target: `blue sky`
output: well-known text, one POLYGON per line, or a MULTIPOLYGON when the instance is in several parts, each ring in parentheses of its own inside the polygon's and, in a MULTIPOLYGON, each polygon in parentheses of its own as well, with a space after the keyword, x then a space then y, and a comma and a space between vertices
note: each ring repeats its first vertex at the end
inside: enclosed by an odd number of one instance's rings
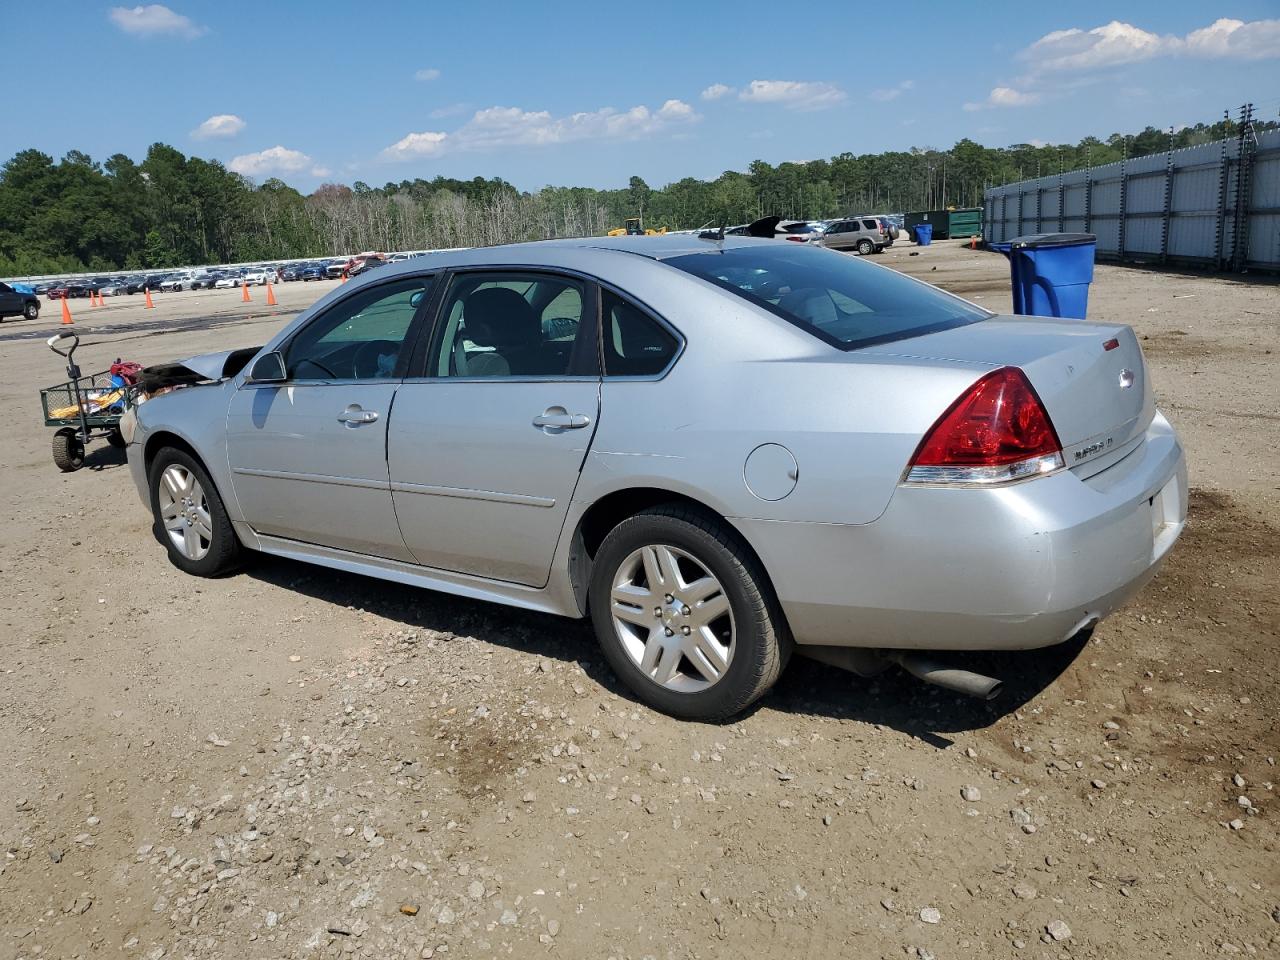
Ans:
POLYGON ((152 141, 218 160, 258 181, 275 175, 306 191, 325 181, 382 183, 421 176, 501 176, 526 190, 549 184, 620 186, 634 173, 656 186, 684 176, 711 177, 761 158, 773 163, 919 146, 947 147, 964 136, 989 145, 1062 140, 1214 119, 1250 99, 1268 120, 1280 113, 1280 2, 1036 3, 661 2, 459 3, 172 1, 169 5, 117 6, 80 0, 13 4, 4 16, 9 45, 37 50, 38 56, 8 71, 11 113, 0 127, 0 158, 31 146, 56 156, 77 148, 100 160, 118 151, 140 160, 152 141))

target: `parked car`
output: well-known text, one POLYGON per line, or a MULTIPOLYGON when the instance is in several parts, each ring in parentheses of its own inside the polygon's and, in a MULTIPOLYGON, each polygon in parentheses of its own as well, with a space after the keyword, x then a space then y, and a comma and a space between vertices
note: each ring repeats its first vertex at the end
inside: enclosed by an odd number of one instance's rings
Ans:
POLYGON ((329 279, 336 279, 342 276, 347 267, 347 261, 343 260, 335 260, 327 263, 325 267, 325 276, 329 279))
POLYGON ((376 268, 388 265, 388 261, 379 257, 369 257, 358 262, 353 266, 349 268, 348 277, 356 277, 376 268))
POLYGON ((676 236, 560 241, 452 252, 376 270, 304 311, 263 347, 199 357, 168 368, 176 382, 207 381, 151 398, 122 422, 131 473, 174 565, 194 575, 220 575, 251 549, 455 594, 590 620, 606 658, 638 699, 681 718, 714 719, 735 715, 773 685, 793 649, 871 674, 893 662, 938 684, 988 696, 999 681, 924 662, 918 650, 1021 650, 1053 645, 1091 629, 1148 581, 1184 528, 1187 492, 1184 455, 1171 425, 1157 410, 1136 335, 1124 324, 1000 316, 886 268, 804 244, 676 236))
POLYGON ((157 274, 150 274, 145 277, 143 281, 143 289, 153 292, 159 291, 163 289, 163 284, 172 275, 167 273, 159 273, 157 274))
POLYGON ((168 291, 178 291, 198 289, 198 285, 203 282, 199 274, 191 271, 184 271, 169 276, 161 282, 161 289, 168 291))
POLYGON ((264 285, 275 282, 276 278, 274 269, 270 270, 262 268, 251 268, 243 272, 241 279, 242 285, 264 285))
POLYGON ((46 294, 49 289, 54 286, 57 285, 55 281, 42 281, 32 285, 32 292, 38 296, 46 294))
POLYGON ((235 288, 241 286, 243 281, 243 276, 239 273, 225 273, 214 282, 214 287, 218 289, 235 288))
POLYGON ((819 242, 824 246, 834 250, 855 250, 863 256, 882 252, 892 241, 878 220, 871 217, 862 217, 839 220, 830 225, 820 237, 819 242))
POLYGON ((88 298, 90 291, 89 286, 79 281, 57 283, 46 290, 47 299, 51 300, 58 299, 88 298))
POLYGON ((104 296, 117 296, 126 295, 127 291, 127 282, 119 279, 115 279, 101 285, 98 289, 98 293, 104 296))
POLYGON ((823 236, 823 226, 816 222, 808 222, 802 221, 787 224, 782 230, 781 234, 784 239, 797 242, 813 242, 823 236))
POLYGON ((39 300, 35 293, 16 290, 8 284, 0 281, 0 321, 9 316, 20 316, 28 320, 38 319, 40 308, 39 300))
POLYGON ((300 274, 301 281, 323 280, 328 278, 327 265, 311 264, 304 267, 300 274))
POLYGON ((306 264, 289 264, 282 268, 279 279, 283 282, 291 282, 300 280, 302 271, 305 269, 306 264))

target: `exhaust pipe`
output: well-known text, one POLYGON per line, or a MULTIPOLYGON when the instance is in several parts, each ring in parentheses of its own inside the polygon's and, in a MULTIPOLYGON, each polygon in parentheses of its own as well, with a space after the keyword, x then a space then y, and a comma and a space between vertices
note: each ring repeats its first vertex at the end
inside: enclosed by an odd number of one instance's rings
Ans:
POLYGON ((913 654, 899 653, 890 653, 888 657, 909 673, 926 683, 984 700, 991 700, 998 696, 1003 686, 1003 681, 969 671, 948 666, 913 654))

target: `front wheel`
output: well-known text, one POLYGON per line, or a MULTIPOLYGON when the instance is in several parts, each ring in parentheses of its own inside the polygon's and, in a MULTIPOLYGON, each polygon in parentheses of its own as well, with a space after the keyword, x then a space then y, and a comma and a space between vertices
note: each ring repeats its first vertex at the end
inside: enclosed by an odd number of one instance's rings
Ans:
POLYGON ((874 245, 870 240, 863 239, 858 242, 857 246, 857 250, 860 255, 865 256, 872 254, 874 251, 874 245))
POLYGON ((765 574, 752 554, 723 523, 689 508, 671 505, 650 509, 621 522, 605 539, 595 557, 589 594, 592 622, 603 652, 618 676, 642 701, 656 709, 684 720, 717 721, 736 715, 764 694, 776 681, 787 661, 792 643, 765 574))
POLYGON ((56 466, 63 472, 74 472, 83 466, 85 455, 85 448, 77 430, 69 427, 64 427, 55 432, 52 439, 52 455, 56 466))
POLYGON ((234 568, 239 558, 240 546, 222 501, 204 467, 186 451, 166 447, 157 455, 150 469, 149 480, 152 507, 158 535, 167 548, 171 563, 188 573, 206 577, 217 576, 234 568))
POLYGON ((29 302, 24 305, 23 316, 28 320, 36 320, 39 315, 39 304, 37 303, 29 302))

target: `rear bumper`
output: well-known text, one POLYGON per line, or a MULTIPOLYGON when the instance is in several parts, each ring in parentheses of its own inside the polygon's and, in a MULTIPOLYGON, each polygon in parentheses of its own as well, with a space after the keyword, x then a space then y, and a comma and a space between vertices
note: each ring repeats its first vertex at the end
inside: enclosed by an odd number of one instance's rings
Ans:
POLYGON ((966 650, 1029 649, 1059 643, 1114 611, 1149 581, 1185 526, 1187 478, 1184 454, 1169 423, 1158 413, 1141 445, 1117 464, 1083 481, 1069 470, 997 489, 900 486, 882 517, 869 524, 851 525, 738 520, 738 526, 761 555, 798 643, 902 649, 966 650))

